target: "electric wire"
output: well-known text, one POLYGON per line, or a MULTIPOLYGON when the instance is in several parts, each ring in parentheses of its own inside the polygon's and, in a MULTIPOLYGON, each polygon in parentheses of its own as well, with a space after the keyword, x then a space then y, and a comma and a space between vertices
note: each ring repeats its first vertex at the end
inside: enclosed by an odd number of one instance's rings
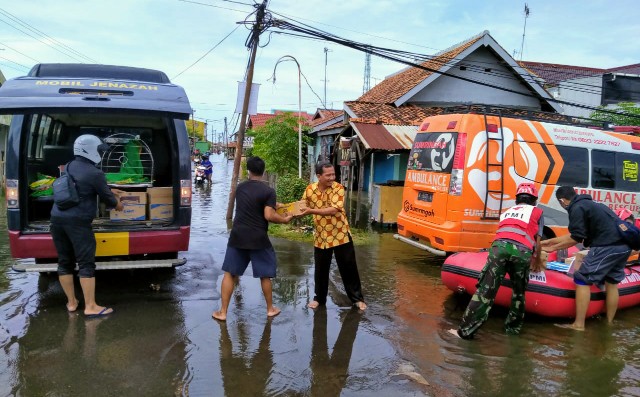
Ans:
POLYGON ((7 48, 32 60, 38 63, 42 63, 40 61, 25 54, 6 44, 2 42, 0 42, 0 46, 1 45, 7 48))
POLYGON ((0 56, 0 59, 4 59, 5 60, 21 67, 27 70, 27 71, 30 70, 30 67, 24 65, 14 61, 8 58, 0 56))
MULTIPOLYGON (((425 62, 429 60, 440 60, 445 59, 449 60, 448 64, 456 64, 464 59, 455 57, 447 57, 442 54, 447 52, 448 48, 440 51, 437 55, 428 55, 406 51, 401 51, 405 56, 414 58, 425 62)), ((563 81, 564 89, 568 85, 572 87, 585 87, 597 89, 602 89, 601 85, 596 85, 578 82, 573 82, 563 81)), ((570 73, 577 78, 584 77, 592 77, 599 74, 594 70, 581 72, 573 68, 570 73)), ((471 61, 465 59, 465 65, 480 65, 495 66, 495 62, 471 61)), ((536 65, 535 69, 558 73, 563 73, 553 66, 544 66, 536 65)), ((388 39, 388 40, 410 45, 426 48, 436 49, 432 47, 422 46, 415 44, 396 40, 388 39)), ((312 21, 318 23, 357 33, 368 35, 368 34, 361 32, 343 28, 328 24, 324 24, 320 22, 312 21)), ((287 15, 274 11, 270 12, 275 15, 285 16, 287 15)), ((638 91, 626 90, 617 90, 623 92, 639 93, 638 91)), ((529 69, 516 61, 521 68, 526 69, 529 75, 529 69)), ((511 73, 505 77, 516 79, 511 73)), ((374 35, 369 35, 373 37, 386 39, 386 38, 374 35)), ((610 69, 600 69, 601 72, 605 72, 610 69)), ((287 18, 291 20, 300 23, 288 16, 287 18)), ((532 82, 538 76, 532 76, 532 82)), ((599 95, 600 91, 594 91, 594 93, 599 95)), ((323 39, 310 38, 314 40, 321 40, 323 39)), ((401 50, 392 50, 396 52, 401 50)), ((533 64, 538 62, 529 62, 533 64)), ((298 17, 298 19, 306 19, 298 17)))
POLYGON ((221 9, 238 12, 245 14, 246 14, 246 10, 240 10, 226 7, 218 6, 206 3, 199 2, 191 0, 177 0, 181 2, 182 2, 195 4, 205 6, 221 9))
POLYGON ((66 55, 78 61, 83 62, 79 57, 92 62, 97 63, 97 61, 83 54, 69 46, 59 41, 5 10, 0 7, 0 12, 3 16, 27 29, 37 35, 52 43, 48 43, 19 28, 4 20, 0 20, 6 24, 37 40, 53 49, 66 55))
POLYGON ((174 80, 178 78, 178 77, 187 71, 198 63, 203 59, 215 49, 230 36, 238 29, 240 25, 238 25, 229 33, 203 55, 190 65, 175 76, 171 79, 174 80))
POLYGON ((413 62, 402 58, 409 52, 368 45, 342 38, 333 34, 315 28, 310 26, 300 26, 284 20, 270 20, 266 25, 286 31, 292 31, 297 33, 320 38, 363 52, 368 52, 382 58, 441 75, 500 90, 513 93, 519 95, 541 99, 563 105, 571 106, 616 115, 621 115, 640 118, 640 116, 599 108, 582 104, 551 98, 545 98, 540 95, 529 93, 525 93, 509 88, 486 82, 482 82, 472 79, 442 71, 419 64, 413 62))

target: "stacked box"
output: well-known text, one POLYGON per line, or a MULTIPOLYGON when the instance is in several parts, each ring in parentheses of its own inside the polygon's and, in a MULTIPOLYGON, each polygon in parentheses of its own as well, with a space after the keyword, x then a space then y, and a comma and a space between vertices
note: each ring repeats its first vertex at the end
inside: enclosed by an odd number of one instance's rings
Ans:
POLYGON ((173 218, 173 187, 157 187, 155 188, 148 188, 147 190, 149 209, 149 220, 167 220, 173 218))
POLYGON ((117 211, 113 209, 110 212, 110 219, 115 221, 124 220, 146 220, 146 212, 147 196, 146 192, 122 192, 119 196, 124 207, 122 211, 117 211))

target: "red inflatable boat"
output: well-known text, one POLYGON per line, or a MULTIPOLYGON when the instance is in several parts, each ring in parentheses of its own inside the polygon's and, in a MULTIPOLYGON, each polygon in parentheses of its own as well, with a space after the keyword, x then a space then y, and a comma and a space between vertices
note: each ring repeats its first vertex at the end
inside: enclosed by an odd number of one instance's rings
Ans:
MULTIPOLYGON (((575 285, 572 277, 561 271, 547 269, 542 272, 530 274, 530 279, 525 295, 525 312, 551 317, 575 317, 575 285)), ((441 277, 444 284, 453 291, 462 292, 473 294, 476 290, 476 285, 481 271, 485 264, 488 255, 487 251, 474 253, 465 252, 454 254, 447 258, 442 266, 441 277)), ((640 304, 640 265, 636 262, 625 268, 626 277, 619 285, 619 303, 618 308, 626 308, 640 304)), ((587 313, 587 317, 605 312, 605 292, 595 286, 591 286, 591 300, 587 313)), ((510 307, 512 291, 508 274, 503 281, 495 300, 495 304, 505 307, 510 307)))

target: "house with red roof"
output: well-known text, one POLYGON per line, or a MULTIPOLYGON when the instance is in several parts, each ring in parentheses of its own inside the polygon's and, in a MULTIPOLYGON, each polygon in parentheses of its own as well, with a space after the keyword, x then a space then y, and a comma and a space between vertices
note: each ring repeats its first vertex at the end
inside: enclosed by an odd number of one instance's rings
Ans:
MULTIPOLYGON (((640 64, 634 64, 606 69, 598 68, 527 61, 519 61, 520 65, 525 68, 558 100, 585 105, 592 108, 603 105, 614 109, 619 102, 631 102, 640 103, 640 64)), ((576 117, 589 117, 594 110, 591 109, 563 104, 563 114, 576 117)))
MULTIPOLYGON (((333 162, 340 167, 340 180, 354 190, 370 191, 374 184, 402 183, 405 176, 409 152, 419 124, 427 117, 442 112, 443 108, 457 105, 484 104, 504 107, 540 111, 559 112, 563 109, 554 102, 550 93, 504 50, 492 37, 487 30, 436 54, 417 66, 407 67, 389 76, 357 99, 343 103, 345 117, 339 132, 333 139, 337 143, 337 135, 344 141, 350 141, 350 149, 339 156, 335 148, 333 162), (350 167, 355 167, 357 171, 351 172, 350 167)), ((332 151, 320 149, 314 154, 318 157, 332 151)), ((313 133, 321 137, 320 128, 314 128, 313 133)))

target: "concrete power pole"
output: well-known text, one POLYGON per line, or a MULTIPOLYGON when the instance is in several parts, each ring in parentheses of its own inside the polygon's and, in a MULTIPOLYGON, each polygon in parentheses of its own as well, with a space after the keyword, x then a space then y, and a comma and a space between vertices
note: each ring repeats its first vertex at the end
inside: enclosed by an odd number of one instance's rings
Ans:
POLYGON ((267 0, 264 0, 258 7, 256 15, 256 20, 251 33, 251 49, 249 67, 248 65, 245 93, 242 110, 239 129, 237 135, 237 139, 232 178, 227 211, 226 216, 226 220, 231 220, 233 216, 235 202, 236 188, 238 183, 243 147, 244 138, 246 129, 246 122, 250 97, 256 55, 259 42, 259 36, 262 28, 263 20, 267 3, 267 0))

